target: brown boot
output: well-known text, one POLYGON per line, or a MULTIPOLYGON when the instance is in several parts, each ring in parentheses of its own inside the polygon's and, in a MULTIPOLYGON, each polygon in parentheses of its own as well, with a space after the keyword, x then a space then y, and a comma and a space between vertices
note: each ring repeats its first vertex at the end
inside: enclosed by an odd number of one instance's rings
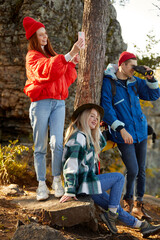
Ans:
POLYGON ((144 220, 151 221, 152 219, 146 212, 143 205, 145 204, 141 201, 135 201, 134 206, 132 210, 132 215, 133 215, 139 219, 140 220, 144 220))
POLYGON ((124 199, 123 202, 123 209, 129 213, 131 213, 133 208, 133 200, 131 199, 124 199))

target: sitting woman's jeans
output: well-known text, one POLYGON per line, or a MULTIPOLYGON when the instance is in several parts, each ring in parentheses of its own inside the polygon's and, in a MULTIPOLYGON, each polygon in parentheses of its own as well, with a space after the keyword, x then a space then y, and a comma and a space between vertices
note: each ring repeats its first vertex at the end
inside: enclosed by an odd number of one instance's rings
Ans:
POLYGON ((102 194, 91 195, 91 196, 95 203, 101 207, 106 210, 108 210, 108 208, 118 208, 117 211, 118 215, 118 219, 127 225, 133 227, 135 226, 137 219, 131 215, 127 212, 122 209, 120 205, 120 201, 124 183, 124 176, 120 173, 105 173, 107 174, 102 174, 98 175, 98 177, 101 183, 102 190, 102 194), (109 190, 110 188, 110 194, 109 194, 105 191, 109 190))

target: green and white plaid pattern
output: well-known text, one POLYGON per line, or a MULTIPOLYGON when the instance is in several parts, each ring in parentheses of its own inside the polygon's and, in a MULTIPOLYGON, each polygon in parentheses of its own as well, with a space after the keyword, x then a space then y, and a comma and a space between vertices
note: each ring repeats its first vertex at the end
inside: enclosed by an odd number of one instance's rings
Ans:
MULTIPOLYGON (((98 161, 95 157, 95 154, 94 147, 91 143, 89 151, 87 148, 86 137, 84 133, 80 131, 78 131, 72 135, 69 140, 65 146, 63 154, 63 171, 65 186, 65 195, 72 196, 76 196, 74 195, 83 193, 88 194, 98 194, 102 193, 101 185, 99 180, 97 176, 98 172, 98 161)), ((106 143, 104 138, 101 133, 101 144, 100 144, 102 148, 104 147, 106 143)))

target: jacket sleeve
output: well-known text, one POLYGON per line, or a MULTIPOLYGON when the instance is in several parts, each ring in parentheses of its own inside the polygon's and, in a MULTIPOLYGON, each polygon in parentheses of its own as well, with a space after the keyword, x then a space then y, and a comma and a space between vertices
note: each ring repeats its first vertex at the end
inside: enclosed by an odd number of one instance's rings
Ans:
POLYGON ((63 167, 63 172, 65 188, 65 195, 67 196, 71 196, 71 197, 76 195, 76 190, 78 179, 79 166, 78 162, 78 158, 79 154, 82 149, 81 145, 76 143, 74 143, 70 146, 66 146, 64 150, 65 160, 63 167))
POLYGON ((67 84, 68 87, 76 80, 77 76, 77 72, 75 68, 75 64, 74 64, 71 62, 69 62, 67 66, 67 71, 66 69, 65 77, 67 84))
POLYGON ((117 117, 115 110, 112 104, 112 92, 110 80, 106 77, 104 77, 103 82, 101 96, 101 105, 104 109, 104 113, 105 112, 103 120, 109 125, 110 125, 113 130, 115 131, 118 126, 125 126, 125 124, 121 121, 118 120, 117 117))
POLYGON ((42 54, 36 51, 31 51, 33 50, 29 51, 26 57, 26 62, 27 76, 29 80, 33 82, 35 81, 40 83, 44 83, 47 81, 54 81, 59 79, 62 75, 66 74, 66 73, 68 66, 68 64, 70 63, 66 62, 64 55, 57 55, 53 57, 47 58, 42 54))
POLYGON ((138 83, 138 88, 139 98, 143 100, 152 101, 153 101, 157 100, 160 96, 160 91, 158 83, 158 81, 156 80, 153 82, 147 80, 139 79, 141 78, 136 78, 138 83))

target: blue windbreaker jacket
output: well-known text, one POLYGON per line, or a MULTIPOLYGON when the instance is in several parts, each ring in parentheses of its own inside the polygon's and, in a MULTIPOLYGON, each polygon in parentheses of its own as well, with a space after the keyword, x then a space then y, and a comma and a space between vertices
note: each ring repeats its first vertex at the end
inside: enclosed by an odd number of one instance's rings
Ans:
POLYGON ((103 120, 110 126, 110 130, 112 135, 112 141, 119 143, 124 143, 120 133, 115 130, 119 126, 124 126, 127 131, 133 136, 134 143, 142 141, 147 138, 147 120, 141 109, 140 103, 139 99, 150 101, 154 101, 158 99, 160 94, 159 86, 158 85, 158 81, 152 82, 147 81, 149 80, 144 80, 137 77, 133 77, 127 81, 127 87, 126 87, 119 83, 115 73, 118 69, 118 66, 114 64, 109 64, 107 68, 104 73, 104 77, 103 81, 101 99, 101 105, 104 109, 105 112, 103 120), (111 84, 109 78, 115 79, 116 89, 116 95, 112 98, 112 93, 111 84))

